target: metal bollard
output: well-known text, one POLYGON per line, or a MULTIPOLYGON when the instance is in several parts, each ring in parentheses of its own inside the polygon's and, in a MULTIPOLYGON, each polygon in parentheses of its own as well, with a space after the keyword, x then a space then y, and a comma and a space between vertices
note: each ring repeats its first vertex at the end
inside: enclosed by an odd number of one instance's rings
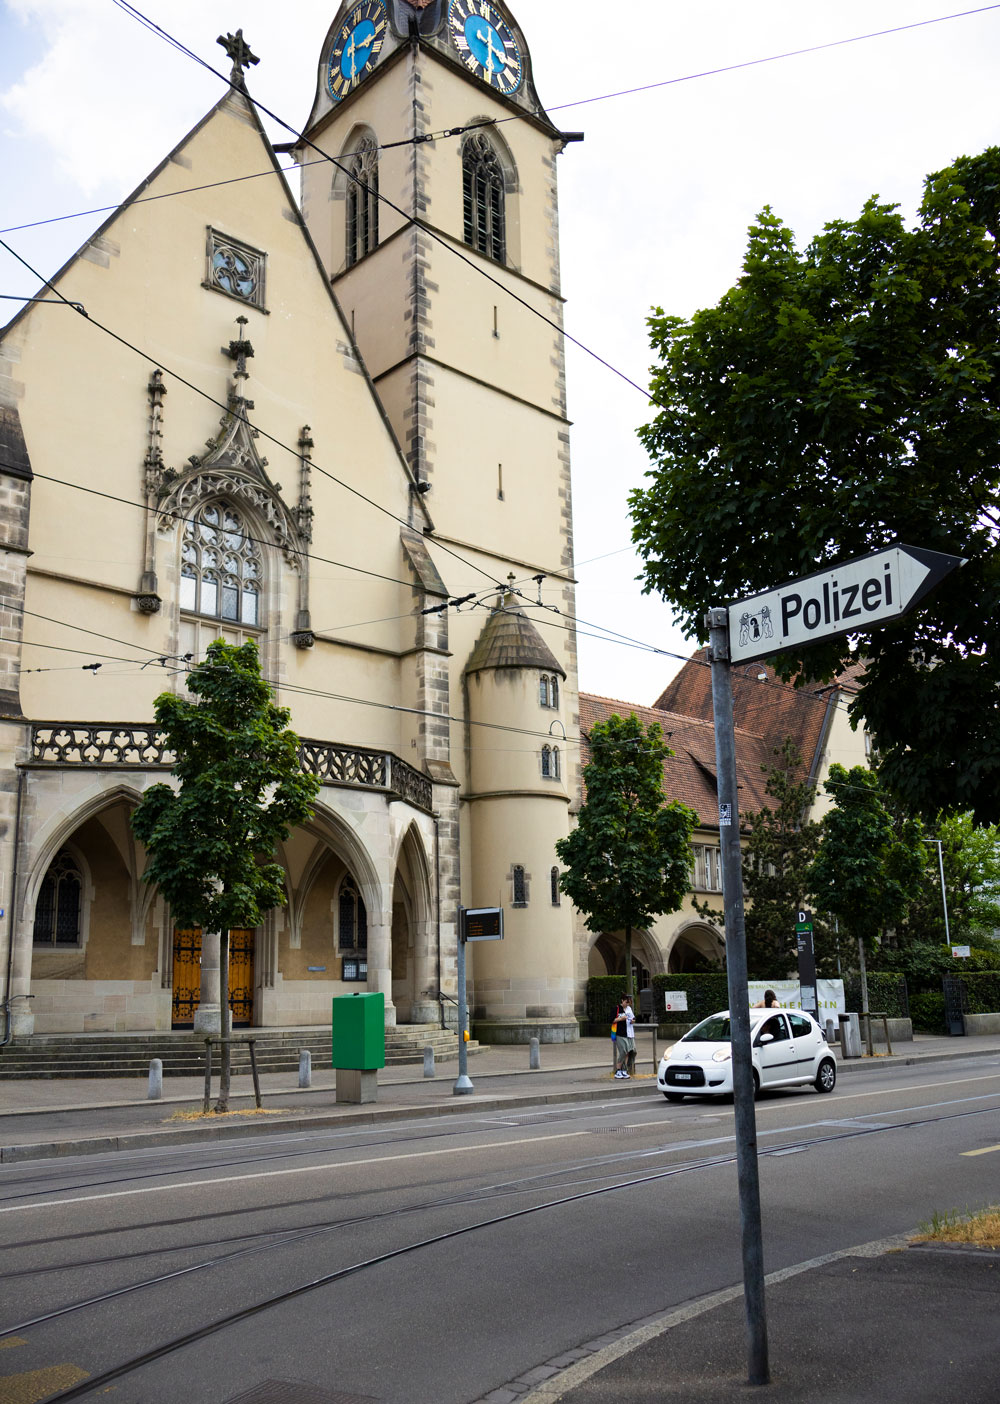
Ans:
POLYGON ((162 1098, 162 1059, 154 1058, 149 1062, 148 1099, 157 1100, 162 1098))
POLYGON ((530 1040, 529 1067, 530 1070, 540 1070, 540 1054, 539 1039, 534 1037, 530 1040))
POLYGON ((299 1069, 298 1084, 299 1088, 307 1088, 311 1087, 311 1051, 308 1049, 300 1049, 299 1054, 299 1069))
POLYGON ((423 1074, 424 1078, 435 1078, 435 1057, 433 1045, 426 1045, 424 1049, 423 1060, 423 1074))
POLYGON ((829 1018, 825 1020, 825 1028, 826 1040, 828 1044, 833 1044, 837 1038, 837 1032, 833 1020, 829 1018))

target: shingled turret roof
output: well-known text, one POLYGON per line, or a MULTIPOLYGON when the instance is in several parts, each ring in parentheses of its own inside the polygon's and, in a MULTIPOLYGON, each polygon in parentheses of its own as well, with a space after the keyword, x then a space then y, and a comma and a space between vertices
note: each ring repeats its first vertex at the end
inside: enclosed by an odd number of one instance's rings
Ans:
POLYGON ((536 668, 541 671, 555 672, 565 679, 565 670, 545 643, 535 627, 522 611, 514 608, 514 597, 509 594, 493 610, 478 639, 465 669, 466 674, 492 669, 536 668))

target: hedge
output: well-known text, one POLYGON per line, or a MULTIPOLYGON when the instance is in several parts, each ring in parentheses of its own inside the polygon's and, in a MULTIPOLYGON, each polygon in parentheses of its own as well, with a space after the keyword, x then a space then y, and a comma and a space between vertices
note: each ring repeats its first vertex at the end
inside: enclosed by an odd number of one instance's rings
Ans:
POLYGON ((959 977, 963 988, 963 1012, 979 1014, 1000 1012, 1000 970, 966 974, 959 977))
MULTIPOLYGON (((891 1018, 910 1018, 906 977, 894 972, 867 972, 867 978, 869 1010, 886 1014, 891 1018)), ((862 1012, 861 974, 853 971, 844 977, 846 1010, 850 1012, 862 1012)))

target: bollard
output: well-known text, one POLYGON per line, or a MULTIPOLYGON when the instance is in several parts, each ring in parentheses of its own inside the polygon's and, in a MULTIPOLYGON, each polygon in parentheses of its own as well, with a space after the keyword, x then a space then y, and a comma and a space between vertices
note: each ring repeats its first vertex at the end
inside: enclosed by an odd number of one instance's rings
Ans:
POLYGON ((308 1049, 299 1049, 299 1065, 298 1084, 299 1088, 307 1088, 311 1087, 311 1051, 308 1049))
POLYGON ((424 1078, 435 1078, 435 1057, 433 1045, 426 1045, 424 1049, 423 1060, 423 1074, 424 1078))
POLYGON ((829 1018, 825 1022, 825 1034, 827 1043, 832 1044, 837 1040, 837 1032, 833 1020, 829 1018))
POLYGON ((539 1040, 536 1036, 530 1040, 529 1067, 530 1070, 540 1070, 540 1053, 539 1040))
POLYGON ((157 1100, 162 1098, 162 1059, 154 1058, 149 1063, 148 1099, 157 1100))

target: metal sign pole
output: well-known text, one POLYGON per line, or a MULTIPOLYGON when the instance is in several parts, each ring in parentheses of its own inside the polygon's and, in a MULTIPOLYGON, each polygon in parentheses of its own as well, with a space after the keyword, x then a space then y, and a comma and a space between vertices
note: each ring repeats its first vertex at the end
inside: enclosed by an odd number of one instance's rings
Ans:
POLYGON ((459 921, 457 959, 458 1007, 458 1053, 459 1075, 453 1086, 453 1095, 466 1095, 474 1092, 474 1087, 467 1074, 467 1049, 465 1039, 467 1020, 466 959, 466 913, 464 908, 459 909, 459 921))
POLYGON ((712 608, 708 613, 713 703, 714 712, 729 1005, 731 1025, 735 1123, 745 1303, 748 1343, 748 1381, 751 1386, 769 1384, 769 1375, 759 1183, 752 1066, 740 840, 739 835, 735 739, 729 657, 729 625, 727 608, 712 608))

